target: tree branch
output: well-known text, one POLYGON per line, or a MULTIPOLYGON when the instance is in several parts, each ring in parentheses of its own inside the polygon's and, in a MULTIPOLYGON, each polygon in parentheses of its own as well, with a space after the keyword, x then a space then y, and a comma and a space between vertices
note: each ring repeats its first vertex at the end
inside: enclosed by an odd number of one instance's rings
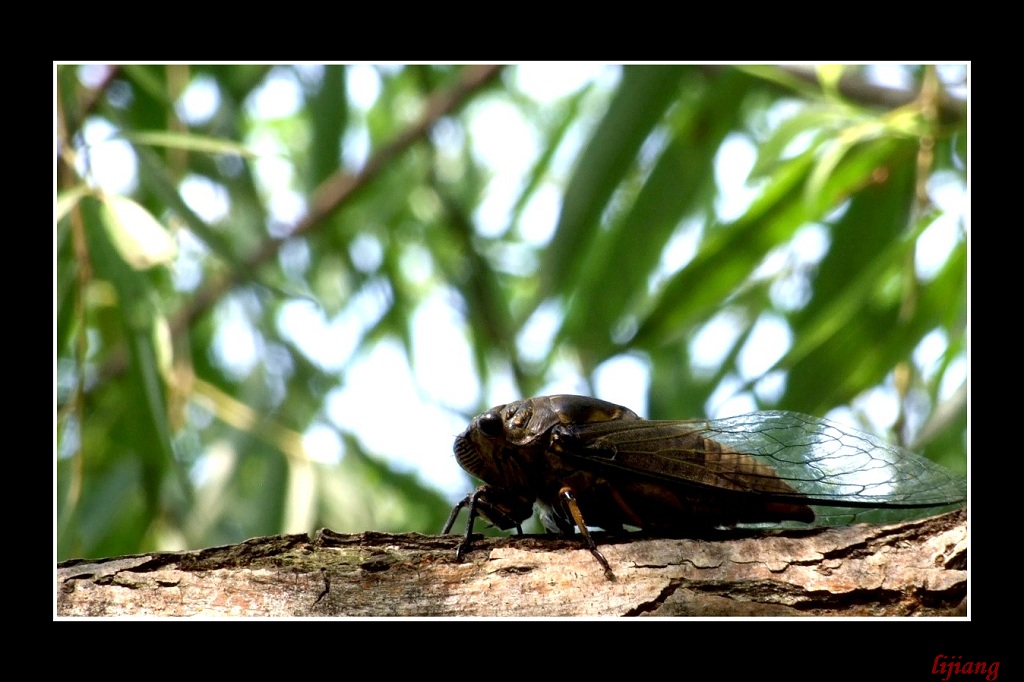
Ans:
POLYGON ((617 577, 609 582, 592 556, 574 539, 543 536, 518 536, 478 540, 462 564, 454 560, 458 537, 368 532, 349 536, 321 529, 311 542, 304 534, 256 538, 236 545, 196 551, 61 562, 57 568, 57 615, 62 616, 762 616, 967 616, 967 539, 966 510, 896 525, 721 535, 703 539, 597 538, 617 577))

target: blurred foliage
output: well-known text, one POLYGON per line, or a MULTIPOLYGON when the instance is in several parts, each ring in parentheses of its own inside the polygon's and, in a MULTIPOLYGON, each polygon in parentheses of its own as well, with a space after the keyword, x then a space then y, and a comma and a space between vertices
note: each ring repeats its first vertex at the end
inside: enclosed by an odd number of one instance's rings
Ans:
MULTIPOLYGON (((612 357, 633 357, 650 371, 649 418, 704 416, 721 397, 743 396, 754 409, 783 408, 819 415, 847 405, 858 418, 879 390, 897 397, 898 415, 891 437, 963 471, 967 453, 967 219, 940 196, 967 194, 967 68, 900 67, 903 88, 880 85, 867 67, 609 66, 606 75, 544 103, 522 88, 517 67, 398 66, 375 68, 377 92, 369 104, 353 96, 353 66, 56 66, 56 493, 58 559, 220 545, 263 534, 331 529, 438 532, 450 508, 445 496, 366 448, 358 432, 332 422, 323 405, 329 392, 345 384, 348 368, 382 342, 398 342, 415 368, 413 316, 425 300, 440 293, 461 314, 479 383, 477 402, 453 407, 465 419, 485 408, 494 385, 509 376, 520 397, 537 394, 571 371, 592 391, 595 371, 612 357), (482 155, 472 122, 490 106, 510 108, 532 128, 537 143, 502 227, 481 229, 482 211, 498 172, 482 155), (357 326, 355 344, 340 370, 305 352, 280 321, 288 301, 312 300, 329 320, 347 314, 357 326), (722 158, 739 141, 756 152, 745 178, 749 201, 738 213, 723 215, 722 158), (136 166, 127 188, 115 193, 95 181, 103 144, 122 146, 136 166), (773 365, 752 371, 743 365, 764 324, 786 330, 773 365), (560 206, 553 233, 538 239, 528 227, 530 211, 554 187, 560 206), (264 113, 253 102, 272 95, 275 78, 299 84, 297 108, 264 113), (722 323, 729 329, 714 367, 697 360, 693 340, 722 323), (307 436, 316 429, 333 433, 344 455, 335 464, 310 457, 307 436), (524 348, 526 327, 552 310, 557 323, 550 344, 524 348), (181 103, 197 91, 213 98, 208 116, 190 119, 181 103), (923 246, 945 225, 945 244, 937 262, 921 264, 923 246), (197 197, 204 192, 225 208, 211 213, 197 197), (107 130, 108 141, 89 141, 88 130, 107 130), (378 302, 378 312, 360 316, 367 300, 378 302), (237 343, 256 348, 249 363, 237 343)), ((450 452, 450 441, 423 446, 450 452)))

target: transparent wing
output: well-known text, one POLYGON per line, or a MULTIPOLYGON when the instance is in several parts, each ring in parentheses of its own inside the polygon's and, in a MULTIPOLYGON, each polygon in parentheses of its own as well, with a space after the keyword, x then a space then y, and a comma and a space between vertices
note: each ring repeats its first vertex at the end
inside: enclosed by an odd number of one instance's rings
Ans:
POLYGON ((813 506, 817 525, 845 525, 858 522, 887 523, 938 514, 965 506, 967 497, 966 479, 923 457, 869 435, 814 417, 785 411, 766 411, 717 420, 671 421, 636 420, 576 425, 565 440, 580 447, 562 447, 566 455, 625 473, 676 485, 705 487, 804 503, 813 506))

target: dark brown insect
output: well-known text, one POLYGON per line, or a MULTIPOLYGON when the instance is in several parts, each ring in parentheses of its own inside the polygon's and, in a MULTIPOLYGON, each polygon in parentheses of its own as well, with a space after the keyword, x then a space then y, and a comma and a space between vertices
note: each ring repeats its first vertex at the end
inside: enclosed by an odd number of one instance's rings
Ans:
POLYGON ((557 395, 526 399, 498 406, 476 417, 455 441, 454 450, 460 466, 485 483, 455 506, 443 530, 448 534, 461 508, 470 507, 465 538, 456 555, 468 551, 477 515, 503 530, 517 528, 537 510, 548 532, 571 533, 578 528, 588 549, 614 579, 610 566, 593 541, 587 526, 615 532, 630 526, 653 532, 678 533, 718 527, 798 527, 846 525, 860 522, 885 523, 938 514, 966 505, 966 479, 914 453, 823 419, 790 412, 770 411, 717 420, 665 421, 644 420, 625 407, 583 396, 557 395))

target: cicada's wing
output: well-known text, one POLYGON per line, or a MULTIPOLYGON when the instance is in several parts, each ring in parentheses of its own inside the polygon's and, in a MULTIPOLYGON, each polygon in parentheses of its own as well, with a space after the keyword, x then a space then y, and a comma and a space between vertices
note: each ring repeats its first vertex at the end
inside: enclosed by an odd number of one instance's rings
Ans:
POLYGON ((718 420, 673 421, 615 421, 574 425, 561 431, 553 441, 560 454, 580 465, 677 486, 691 486, 811 505, 815 514, 814 525, 845 525, 858 522, 887 523, 938 514, 965 506, 967 496, 965 479, 919 455, 826 420, 791 412, 767 411, 718 420))

